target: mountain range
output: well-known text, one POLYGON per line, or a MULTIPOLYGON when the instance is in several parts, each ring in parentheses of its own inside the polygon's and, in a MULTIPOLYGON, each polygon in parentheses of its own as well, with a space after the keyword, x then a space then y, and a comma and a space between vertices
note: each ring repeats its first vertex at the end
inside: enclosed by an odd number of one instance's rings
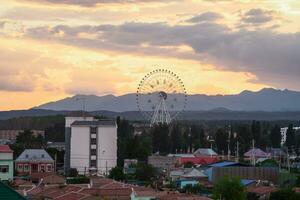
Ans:
MULTIPOLYGON (((187 96, 187 111, 227 111, 258 111, 273 112, 300 111, 300 92, 288 90, 279 90, 271 88, 265 88, 256 92, 246 90, 236 95, 215 95, 195 94, 187 96)), ((63 111, 83 110, 83 104, 82 99, 85 99, 85 111, 96 111, 103 110, 115 112, 120 112, 137 111, 136 98, 136 94, 128 94, 120 96, 108 95, 104 96, 88 95, 77 95, 56 101, 43 104, 32 109, 41 109, 57 111, 63 111)))

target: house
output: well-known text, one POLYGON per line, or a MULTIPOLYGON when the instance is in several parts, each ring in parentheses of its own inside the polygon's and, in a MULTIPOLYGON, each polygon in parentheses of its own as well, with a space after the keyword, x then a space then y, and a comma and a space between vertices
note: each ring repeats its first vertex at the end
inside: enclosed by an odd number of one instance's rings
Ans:
POLYGON ((185 179, 187 180, 178 180, 175 182, 177 187, 181 189, 182 189, 188 185, 194 186, 199 184, 199 181, 195 180, 185 179))
POLYGON ((16 160, 15 163, 15 167, 16 171, 20 174, 30 174, 38 172, 54 172, 54 161, 48 153, 43 149, 25 149, 21 154, 16 160))
POLYGON ((196 150, 193 154, 196 156, 218 156, 218 155, 213 149, 209 148, 200 148, 196 150))
POLYGON ((149 164, 158 169, 162 170, 164 169, 168 171, 175 169, 175 168, 177 161, 177 157, 173 156, 167 156, 157 155, 153 154, 155 155, 148 156, 148 164, 149 164))
POLYGON ((207 180, 207 175, 201 170, 199 170, 195 168, 184 168, 180 169, 174 170, 170 172, 170 177, 172 181, 183 179, 196 180, 207 180))
POLYGON ((265 152, 258 148, 253 148, 248 151, 249 152, 244 153, 244 156, 248 158, 269 158, 270 156, 270 154, 265 152))
POLYGON ((0 145, 0 178, 1 182, 3 179, 4 181, 13 180, 13 168, 14 170, 13 165, 13 152, 8 145, 0 145))

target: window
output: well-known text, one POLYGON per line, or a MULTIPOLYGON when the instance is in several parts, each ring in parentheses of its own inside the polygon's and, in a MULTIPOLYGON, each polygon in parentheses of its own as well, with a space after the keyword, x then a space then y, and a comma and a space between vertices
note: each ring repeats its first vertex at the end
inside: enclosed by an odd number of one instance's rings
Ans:
POLYGON ((29 155, 27 154, 24 156, 27 158, 29 158, 29 155))
POLYGON ((45 165, 43 164, 40 165, 40 170, 41 172, 45 172, 45 165))
POLYGON ((24 164, 24 171, 27 172, 29 171, 29 165, 28 164, 24 164))
POLYGON ((50 172, 52 171, 52 166, 53 165, 49 164, 47 166, 47 171, 50 172))
POLYGON ((9 166, 7 165, 0 165, 0 173, 8 173, 9 171, 9 166))
POLYGON ((96 167, 97 160, 90 160, 90 167, 96 167))
POLYGON ((97 133, 97 127, 91 127, 90 132, 93 133, 97 133))
POLYGON ((18 171, 21 172, 23 171, 23 164, 18 164, 18 171))
POLYGON ((90 142, 92 143, 90 144, 96 144, 97 141, 96 138, 91 138, 90 142))
POLYGON ((97 154, 97 150, 95 149, 91 149, 91 155, 96 155, 97 154))

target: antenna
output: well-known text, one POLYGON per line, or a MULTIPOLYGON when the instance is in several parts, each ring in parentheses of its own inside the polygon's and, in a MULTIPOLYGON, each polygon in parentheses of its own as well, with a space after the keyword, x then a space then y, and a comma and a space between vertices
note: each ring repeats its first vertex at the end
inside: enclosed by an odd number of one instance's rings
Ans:
POLYGON ((86 97, 79 97, 75 99, 77 100, 75 101, 82 101, 82 115, 84 118, 85 120, 85 111, 86 97))

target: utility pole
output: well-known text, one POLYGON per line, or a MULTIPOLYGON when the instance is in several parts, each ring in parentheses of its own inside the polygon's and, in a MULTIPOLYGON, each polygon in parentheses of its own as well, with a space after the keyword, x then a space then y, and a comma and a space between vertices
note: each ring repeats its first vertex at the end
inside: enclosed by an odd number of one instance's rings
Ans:
POLYGON ((229 124, 229 128, 228 141, 227 139, 228 145, 227 144, 228 153, 227 151, 228 155, 227 159, 230 160, 230 153, 231 155, 230 149, 230 145, 231 131, 231 127, 229 124))
POLYGON ((76 98, 76 101, 82 101, 82 115, 84 118, 85 120, 85 110, 86 98, 84 97, 79 97, 81 98, 76 98))
POLYGON ((254 167, 255 165, 255 151, 254 153, 255 145, 255 141, 256 140, 252 139, 252 163, 254 167))
POLYGON ((236 162, 239 162, 239 141, 237 141, 237 145, 236 149, 237 147, 236 154, 236 162))

